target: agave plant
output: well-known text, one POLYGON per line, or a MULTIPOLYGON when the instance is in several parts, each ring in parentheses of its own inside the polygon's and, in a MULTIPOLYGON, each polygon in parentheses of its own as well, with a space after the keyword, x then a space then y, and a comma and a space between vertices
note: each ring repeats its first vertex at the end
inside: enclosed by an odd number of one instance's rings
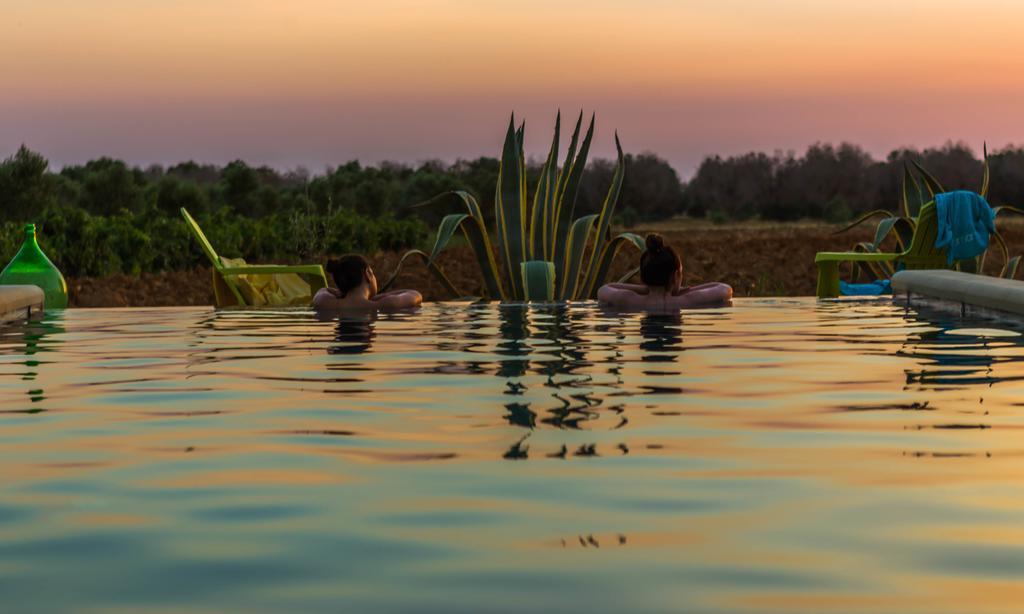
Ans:
POLYGON ((610 227, 621 188, 625 169, 623 152, 616 133, 617 163, 610 186, 599 213, 573 219, 575 206, 594 131, 593 115, 583 139, 579 139, 583 116, 581 111, 562 165, 558 167, 560 112, 556 117, 553 141, 530 202, 527 192, 527 177, 523 143, 525 122, 516 128, 514 114, 510 120, 504 142, 495 194, 495 230, 488 229, 480 206, 473 195, 465 191, 446 192, 421 205, 450 200, 460 203, 465 212, 449 214, 441 220, 431 253, 413 249, 402 256, 395 271, 383 287, 389 288, 408 259, 420 259, 454 297, 460 294, 436 262, 457 231, 461 231, 474 252, 481 274, 486 298, 515 302, 536 294, 529 291, 534 284, 551 284, 547 271, 554 270, 553 288, 547 293, 550 298, 569 300, 592 298, 607 278, 612 261, 621 247, 629 244, 644 250, 644 240, 636 234, 624 233, 611 237, 610 227), (539 261, 551 264, 532 267, 539 261))
MULTIPOLYGON (((881 218, 878 223, 873 241, 856 243, 853 251, 873 253, 882 252, 881 245, 892 234, 899 252, 908 249, 916 227, 918 213, 923 205, 933 200, 935 195, 945 191, 937 179, 915 160, 909 164, 904 163, 901 190, 900 212, 896 213, 881 209, 867 213, 834 234, 842 233, 872 219, 881 218)), ((1007 244, 997 230, 992 236, 990 248, 972 260, 958 261, 955 268, 967 272, 983 273, 991 245, 997 246, 1002 257, 1003 264, 998 276, 1011 279, 1016 275, 1022 259, 1021 255, 1011 257, 1007 244)), ((870 272, 874 279, 890 278, 895 272, 893 262, 855 263, 855 277, 860 277, 862 272, 870 272)), ((983 176, 979 194, 987 199, 990 179, 990 167, 986 145, 983 149, 983 176)), ((993 207, 996 217, 1002 212, 1024 214, 1024 210, 1009 206, 1003 205, 993 207)))

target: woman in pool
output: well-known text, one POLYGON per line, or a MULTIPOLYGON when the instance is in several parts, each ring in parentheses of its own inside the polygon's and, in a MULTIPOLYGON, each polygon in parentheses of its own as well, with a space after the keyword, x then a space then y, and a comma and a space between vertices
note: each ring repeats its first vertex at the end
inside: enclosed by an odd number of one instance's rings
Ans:
POLYGON ((337 259, 329 259, 324 269, 333 277, 336 288, 321 288, 313 298, 313 308, 320 310, 356 309, 364 310, 410 308, 419 306, 423 300, 421 294, 414 290, 401 290, 379 293, 375 275, 367 260, 360 255, 350 254, 337 259))
POLYGON ((602 286, 598 292, 598 299, 603 304, 619 309, 673 310, 687 308, 722 306, 729 304, 732 297, 732 288, 726 284, 714 282, 691 287, 682 287, 683 272, 682 262, 677 252, 670 246, 665 245, 663 238, 656 234, 649 234, 646 238, 646 251, 641 255, 640 270, 642 284, 613 283, 602 286))

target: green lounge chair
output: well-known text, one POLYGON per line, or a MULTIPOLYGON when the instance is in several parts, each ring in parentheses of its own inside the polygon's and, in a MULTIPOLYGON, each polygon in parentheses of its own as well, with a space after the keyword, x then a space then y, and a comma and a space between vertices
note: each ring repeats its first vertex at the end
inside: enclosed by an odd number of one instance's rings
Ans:
POLYGON ((947 269, 951 268, 947 261, 947 253, 945 249, 936 249, 934 245, 937 234, 937 215, 935 202, 931 201, 922 206, 909 248, 902 253, 819 252, 814 259, 818 269, 817 298, 833 298, 839 296, 840 291, 839 276, 839 263, 844 262, 891 262, 895 264, 902 264, 904 269, 910 270, 931 269, 947 269))
POLYGON ((317 290, 328 285, 322 265, 259 265, 247 264, 241 259, 226 259, 218 255, 196 222, 185 208, 180 208, 181 213, 188 227, 197 240, 213 266, 212 274, 216 306, 269 306, 308 303, 317 290), (268 301, 262 291, 270 284, 275 290, 268 301), (308 296, 303 297, 305 287, 309 287, 308 296))

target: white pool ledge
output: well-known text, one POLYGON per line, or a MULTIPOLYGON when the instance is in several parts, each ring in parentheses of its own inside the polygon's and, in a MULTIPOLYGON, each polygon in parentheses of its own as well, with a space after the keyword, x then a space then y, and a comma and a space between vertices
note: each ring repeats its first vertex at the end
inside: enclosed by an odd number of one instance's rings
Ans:
POLYGON ((42 312, 44 305, 44 293, 39 287, 32 285, 0 285, 0 322, 7 322, 16 320, 27 319, 42 312))
POLYGON ((1006 279, 947 270, 913 270, 897 272, 892 279, 894 299, 912 306, 916 303, 948 308, 954 308, 963 314, 993 312, 1024 317, 1024 281, 1006 279))

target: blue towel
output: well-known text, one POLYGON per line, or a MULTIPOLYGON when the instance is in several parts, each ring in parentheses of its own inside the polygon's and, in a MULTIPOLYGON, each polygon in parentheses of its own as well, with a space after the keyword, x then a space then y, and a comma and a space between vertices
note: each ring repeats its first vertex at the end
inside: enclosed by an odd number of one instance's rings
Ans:
POLYGON ((935 248, 947 248, 947 258, 950 265, 955 261, 977 257, 988 248, 990 233, 995 232, 994 220, 995 214, 983 196, 970 191, 960 190, 936 195, 935 199, 938 225, 935 244, 935 248))
POLYGON ((875 296, 892 293, 891 281, 887 279, 885 280, 879 280, 870 283, 854 284, 840 280, 840 294, 844 296, 875 296))

